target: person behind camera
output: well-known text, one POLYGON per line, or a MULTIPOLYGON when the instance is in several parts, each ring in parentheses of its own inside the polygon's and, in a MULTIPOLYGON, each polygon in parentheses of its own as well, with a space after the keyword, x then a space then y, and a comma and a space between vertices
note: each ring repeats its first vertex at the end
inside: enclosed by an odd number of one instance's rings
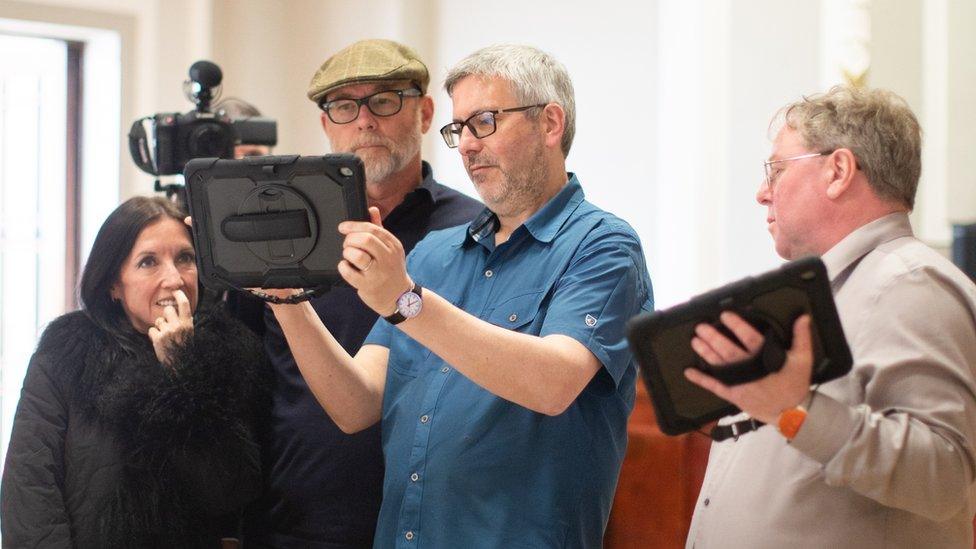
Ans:
MULTIPOLYGON (((260 118, 262 115, 259 109, 252 104, 239 98, 233 97, 228 97, 222 99, 213 105, 213 109, 217 114, 222 115, 233 120, 244 120, 252 118, 260 118)), ((234 148, 234 158, 239 159, 257 156, 265 156, 271 154, 271 146, 267 145, 247 143, 237 143, 234 148)))
MULTIPOLYGON (((251 512, 245 525, 248 546, 284 548, 371 547, 382 496, 383 468, 380 426, 376 425, 355 434, 344 434, 322 409, 302 377, 279 323, 263 306, 244 303, 234 295, 242 320, 263 330, 265 347, 273 365, 276 379, 269 431, 262 444, 266 475, 264 494, 251 512)), ((333 152, 356 154, 364 163, 368 205, 379 208, 385 226, 408 251, 428 232, 470 222, 482 209, 481 203, 435 181, 430 165, 421 159, 421 142, 433 119, 433 100, 426 94, 429 78, 426 66, 412 49, 393 41, 372 39, 356 42, 327 59, 312 77, 307 96, 321 108, 321 124, 333 152)), ((311 308, 347 352, 356 354, 378 315, 361 301, 353 287, 336 287, 311 301, 311 308)))
MULTIPOLYGON (((973 547, 976 453, 976 287, 959 269, 914 237, 908 215, 913 206, 921 167, 919 123, 905 102, 889 91, 839 87, 785 106, 775 120, 781 122, 756 200, 767 208, 767 222, 777 253, 788 260, 815 254, 823 259, 854 363, 850 374, 810 390, 812 356, 808 317, 794 325, 794 344, 781 371, 754 382, 727 387, 698 371, 689 369, 685 376, 767 425, 737 438, 714 444, 687 542, 688 548, 837 547, 865 548, 973 547)), ((725 312, 722 319, 746 348, 734 344, 707 325, 698 326, 692 348, 710 364, 719 365, 744 359, 762 346, 762 337, 738 316, 725 312)))
POLYGON ((634 402, 636 368, 623 336, 625 320, 652 307, 651 287, 638 237, 628 224, 586 202, 578 177, 564 169, 572 141, 575 115, 572 83, 563 65, 544 52, 525 46, 498 46, 478 50, 450 70, 445 86, 453 101, 453 120, 440 131, 449 147, 458 147, 464 165, 487 208, 468 225, 431 233, 405 258, 402 242, 381 224, 380 211, 371 208, 372 222, 344 222, 338 228, 346 236, 339 271, 371 309, 381 316, 360 351, 351 357, 308 305, 272 305, 308 385, 332 419, 346 432, 357 432, 382 422, 386 476, 374 547, 600 547, 626 443, 626 421, 634 402))
POLYGON ((243 507, 257 495, 260 487, 259 454, 254 429, 259 415, 267 413, 267 389, 271 377, 257 338, 239 323, 217 310, 202 314, 196 311, 198 292, 194 251, 183 213, 164 198, 135 197, 121 204, 105 221, 97 235, 82 276, 80 290, 82 309, 59 317, 46 328, 29 365, 16 412, 2 480, 2 532, 4 547, 220 547, 221 538, 235 537, 243 507))

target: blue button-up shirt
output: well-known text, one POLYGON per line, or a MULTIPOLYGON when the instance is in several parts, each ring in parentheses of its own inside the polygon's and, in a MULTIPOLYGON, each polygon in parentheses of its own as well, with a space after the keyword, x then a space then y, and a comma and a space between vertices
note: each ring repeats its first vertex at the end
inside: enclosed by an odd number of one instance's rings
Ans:
POLYGON ((501 245, 493 243, 498 219, 488 210, 468 226, 430 233, 408 256, 410 277, 467 312, 493 324, 531 335, 561 334, 578 340, 602 362, 601 370, 566 411, 555 418, 535 412, 489 393, 398 329, 379 321, 365 341, 390 349, 383 405, 382 434, 386 474, 375 548, 600 547, 626 445, 626 422, 633 405, 636 368, 624 337, 626 319, 653 308, 652 290, 638 237, 628 224, 586 202, 577 178, 572 175, 566 186, 501 245))

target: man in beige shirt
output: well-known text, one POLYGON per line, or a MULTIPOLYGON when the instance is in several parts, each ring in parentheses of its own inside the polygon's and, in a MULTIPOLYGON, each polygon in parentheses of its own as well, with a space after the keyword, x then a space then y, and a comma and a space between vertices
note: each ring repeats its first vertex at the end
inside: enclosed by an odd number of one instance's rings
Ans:
MULTIPOLYGON (((778 253, 787 260, 817 254, 825 263, 855 365, 847 376, 810 389, 811 356, 808 319, 802 317, 795 326, 794 346, 782 371, 751 383, 728 387, 694 369, 686 372, 687 378, 739 407, 751 417, 769 425, 741 437, 714 444, 686 546, 691 547, 857 547, 973 547, 976 447, 976 287, 955 266, 913 237, 909 219, 920 172, 920 127, 904 101, 888 91, 840 88, 787 105, 776 119, 780 126, 757 198, 767 209, 767 221, 778 253)), ((762 345, 762 337, 737 316, 725 312, 723 320, 747 348, 740 348, 708 326, 699 326, 692 347, 709 363, 720 364, 743 359, 762 345)))

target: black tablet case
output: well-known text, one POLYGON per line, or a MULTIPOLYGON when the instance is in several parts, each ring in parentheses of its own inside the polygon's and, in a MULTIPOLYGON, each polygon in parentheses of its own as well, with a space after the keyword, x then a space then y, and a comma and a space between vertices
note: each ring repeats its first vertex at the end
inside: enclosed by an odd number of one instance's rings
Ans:
POLYGON ((191 160, 184 169, 190 214, 193 218, 193 235, 201 283, 215 289, 246 288, 320 288, 330 286, 341 281, 337 266, 341 259, 343 237, 336 227, 343 220, 368 220, 362 162, 357 156, 344 154, 320 156, 267 156, 233 160, 208 158, 191 160))
POLYGON ((778 269, 755 277, 750 277, 698 296, 687 302, 666 310, 643 314, 633 318, 628 325, 628 339, 640 366, 642 377, 651 396, 661 430, 666 434, 675 435, 695 430, 716 419, 739 412, 738 408, 688 381, 683 373, 686 368, 699 367, 699 356, 690 348, 695 326, 700 323, 718 324, 721 311, 731 310, 751 321, 759 320, 777 332, 787 344, 791 346, 793 323, 801 314, 810 313, 814 362, 812 383, 821 383, 845 375, 851 369, 852 359, 835 306, 825 266, 819 258, 809 257, 785 264, 778 269))

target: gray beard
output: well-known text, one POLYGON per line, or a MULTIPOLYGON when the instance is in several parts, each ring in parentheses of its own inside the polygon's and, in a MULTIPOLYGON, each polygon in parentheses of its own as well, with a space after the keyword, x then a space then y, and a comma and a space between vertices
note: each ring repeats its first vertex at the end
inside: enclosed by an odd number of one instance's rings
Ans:
MULTIPOLYGON (((482 196, 483 201, 498 215, 507 216, 512 216, 516 215, 526 208, 536 205, 543 193, 542 183, 548 180, 548 167, 543 161, 530 163, 518 172, 504 172, 505 186, 501 191, 501 196, 482 196)), ((537 144, 534 153, 527 156, 543 159, 543 148, 541 144, 537 144)))
POLYGON ((404 167, 405 163, 403 158, 391 151, 389 154, 377 159, 372 159, 368 162, 364 161, 364 171, 367 184, 375 184, 383 182, 393 174, 404 167))
POLYGON ((387 154, 379 158, 373 158, 369 161, 364 161, 364 169, 367 184, 381 184, 393 175, 405 168, 420 152, 422 135, 418 132, 412 132, 398 143, 392 143, 387 154))

